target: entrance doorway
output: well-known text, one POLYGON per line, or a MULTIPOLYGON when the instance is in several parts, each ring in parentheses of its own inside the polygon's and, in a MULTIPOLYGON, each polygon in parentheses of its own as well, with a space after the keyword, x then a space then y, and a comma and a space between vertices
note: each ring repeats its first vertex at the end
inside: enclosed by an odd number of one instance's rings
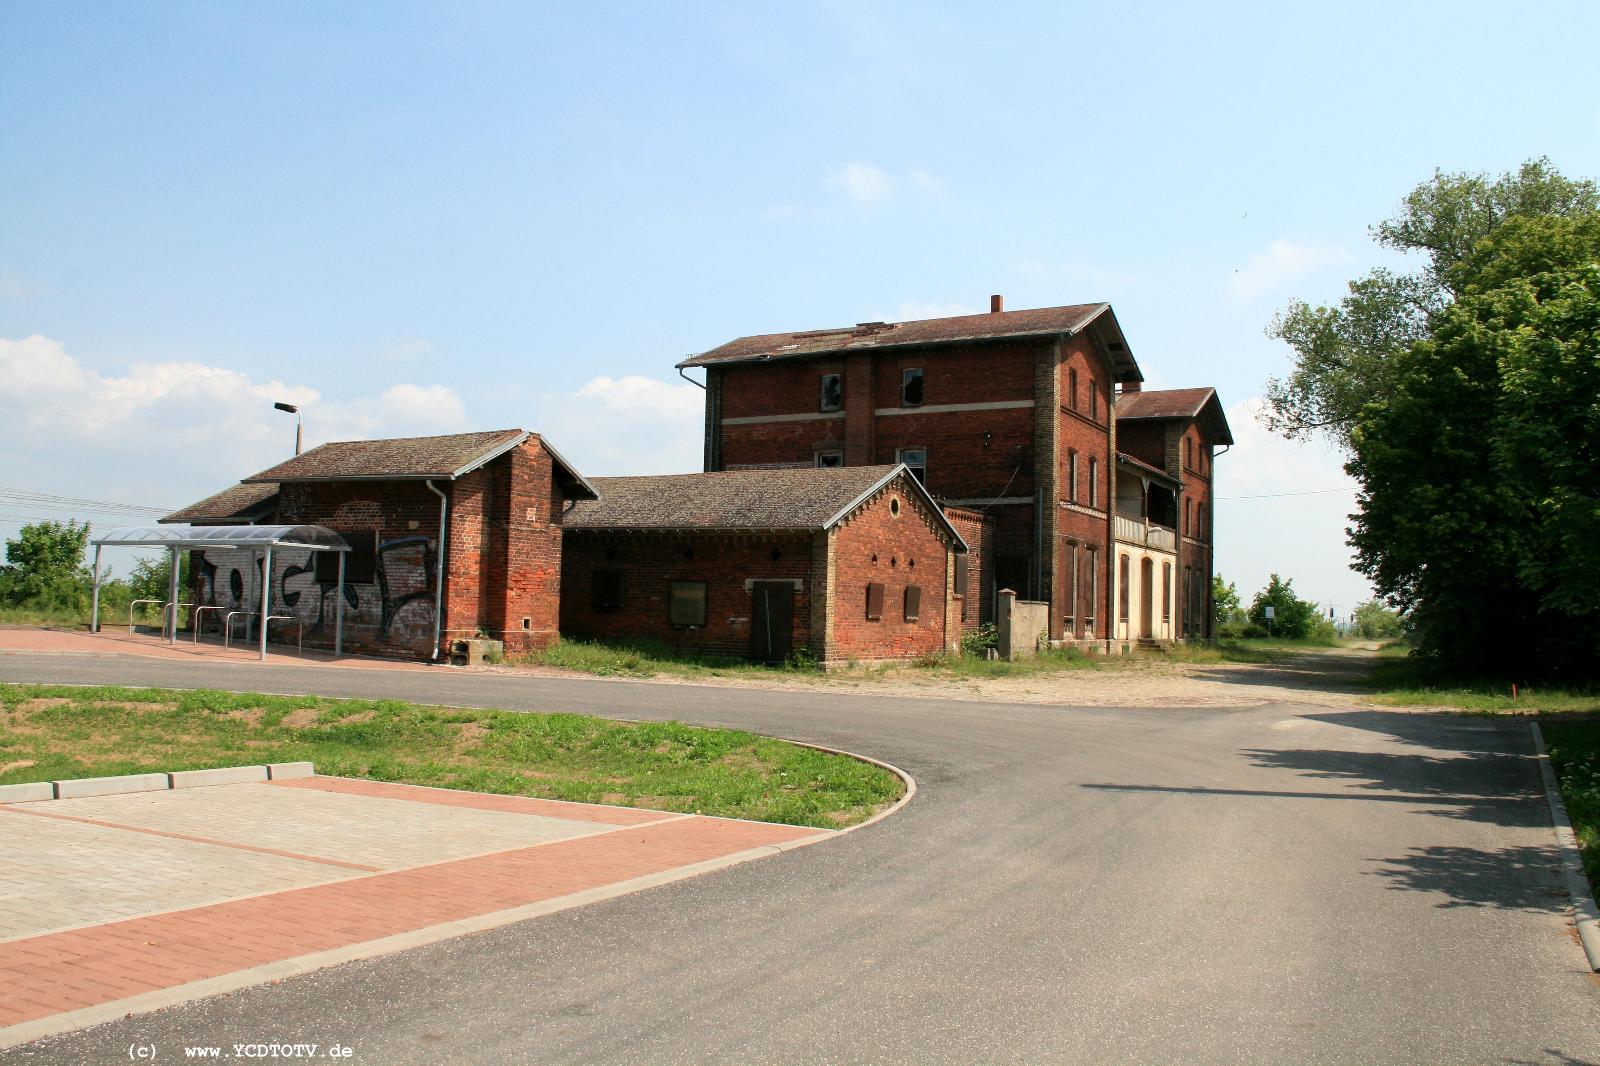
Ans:
POLYGON ((751 630, 749 658, 758 662, 777 663, 786 660, 793 650, 794 585, 787 581, 754 582, 752 589, 751 630))
POLYGON ((1140 616, 1141 626, 1140 637, 1149 639, 1153 634, 1153 562, 1148 558, 1141 560, 1140 573, 1141 597, 1141 609, 1140 616))

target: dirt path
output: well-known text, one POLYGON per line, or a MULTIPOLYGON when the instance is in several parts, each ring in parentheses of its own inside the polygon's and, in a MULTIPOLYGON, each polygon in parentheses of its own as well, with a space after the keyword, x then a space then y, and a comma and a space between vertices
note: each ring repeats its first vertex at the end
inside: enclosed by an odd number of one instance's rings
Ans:
MULTIPOLYGON (((1362 683, 1377 660, 1372 646, 1304 652, 1273 663, 1183 663, 1153 655, 1113 661, 1102 667, 998 678, 949 678, 915 666, 891 667, 874 673, 767 677, 698 675, 681 677, 660 674, 644 683, 705 685, 769 690, 826 691, 975 701, 1087 706, 1153 707, 1251 707, 1274 703, 1350 707, 1359 705, 1366 690, 1362 683)), ((583 676, 567 671, 533 667, 497 667, 490 669, 545 676, 583 676)))

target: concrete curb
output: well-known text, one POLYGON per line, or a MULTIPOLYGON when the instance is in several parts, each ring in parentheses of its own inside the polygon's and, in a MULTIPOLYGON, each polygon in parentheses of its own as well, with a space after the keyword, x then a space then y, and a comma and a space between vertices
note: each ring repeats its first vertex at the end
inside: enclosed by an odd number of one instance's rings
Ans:
POLYGON ((1530 721, 1530 727, 1552 818, 1564 876, 1573 906, 1573 919, 1591 971, 1600 972, 1600 912, 1585 873, 1575 835, 1559 791, 1559 787, 1538 721, 1530 721))
POLYGON ((101 777, 69 779, 45 782, 33 782, 0 786, 0 803, 29 803, 161 791, 230 784, 255 783, 311 777, 316 774, 311 762, 297 762, 101 777))

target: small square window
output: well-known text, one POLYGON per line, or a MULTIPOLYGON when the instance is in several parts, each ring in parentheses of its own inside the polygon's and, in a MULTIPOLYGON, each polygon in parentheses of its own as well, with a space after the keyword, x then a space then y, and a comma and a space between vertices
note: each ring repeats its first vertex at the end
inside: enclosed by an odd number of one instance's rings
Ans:
POLYGON ((842 380, 840 374, 835 373, 821 375, 820 392, 820 412, 832 412, 841 410, 843 405, 842 398, 842 380))
POLYGON ((815 458, 815 464, 817 468, 836 468, 845 466, 842 451, 835 449, 817 451, 815 458))
POLYGON ((702 581, 675 581, 670 583, 669 608, 669 622, 672 626, 682 628, 704 627, 707 615, 707 583, 702 581))
POLYGON ((620 610, 623 604, 623 573, 619 570, 597 570, 592 573, 591 584, 591 608, 597 611, 611 611, 620 610))
POLYGON ((923 384, 923 370, 919 368, 903 369, 902 376, 902 406, 920 406, 923 402, 924 389, 923 384))

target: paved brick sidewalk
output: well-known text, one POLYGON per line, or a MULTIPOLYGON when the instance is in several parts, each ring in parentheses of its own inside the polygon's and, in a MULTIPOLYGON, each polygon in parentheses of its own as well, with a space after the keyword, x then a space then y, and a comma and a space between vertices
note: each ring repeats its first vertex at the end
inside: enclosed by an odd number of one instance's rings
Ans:
POLYGON ((832 835, 826 830, 332 778, 319 778, 0 806, 0 837, 7 853, 0 880, 0 1047, 353 958, 408 947, 629 891, 832 835))

